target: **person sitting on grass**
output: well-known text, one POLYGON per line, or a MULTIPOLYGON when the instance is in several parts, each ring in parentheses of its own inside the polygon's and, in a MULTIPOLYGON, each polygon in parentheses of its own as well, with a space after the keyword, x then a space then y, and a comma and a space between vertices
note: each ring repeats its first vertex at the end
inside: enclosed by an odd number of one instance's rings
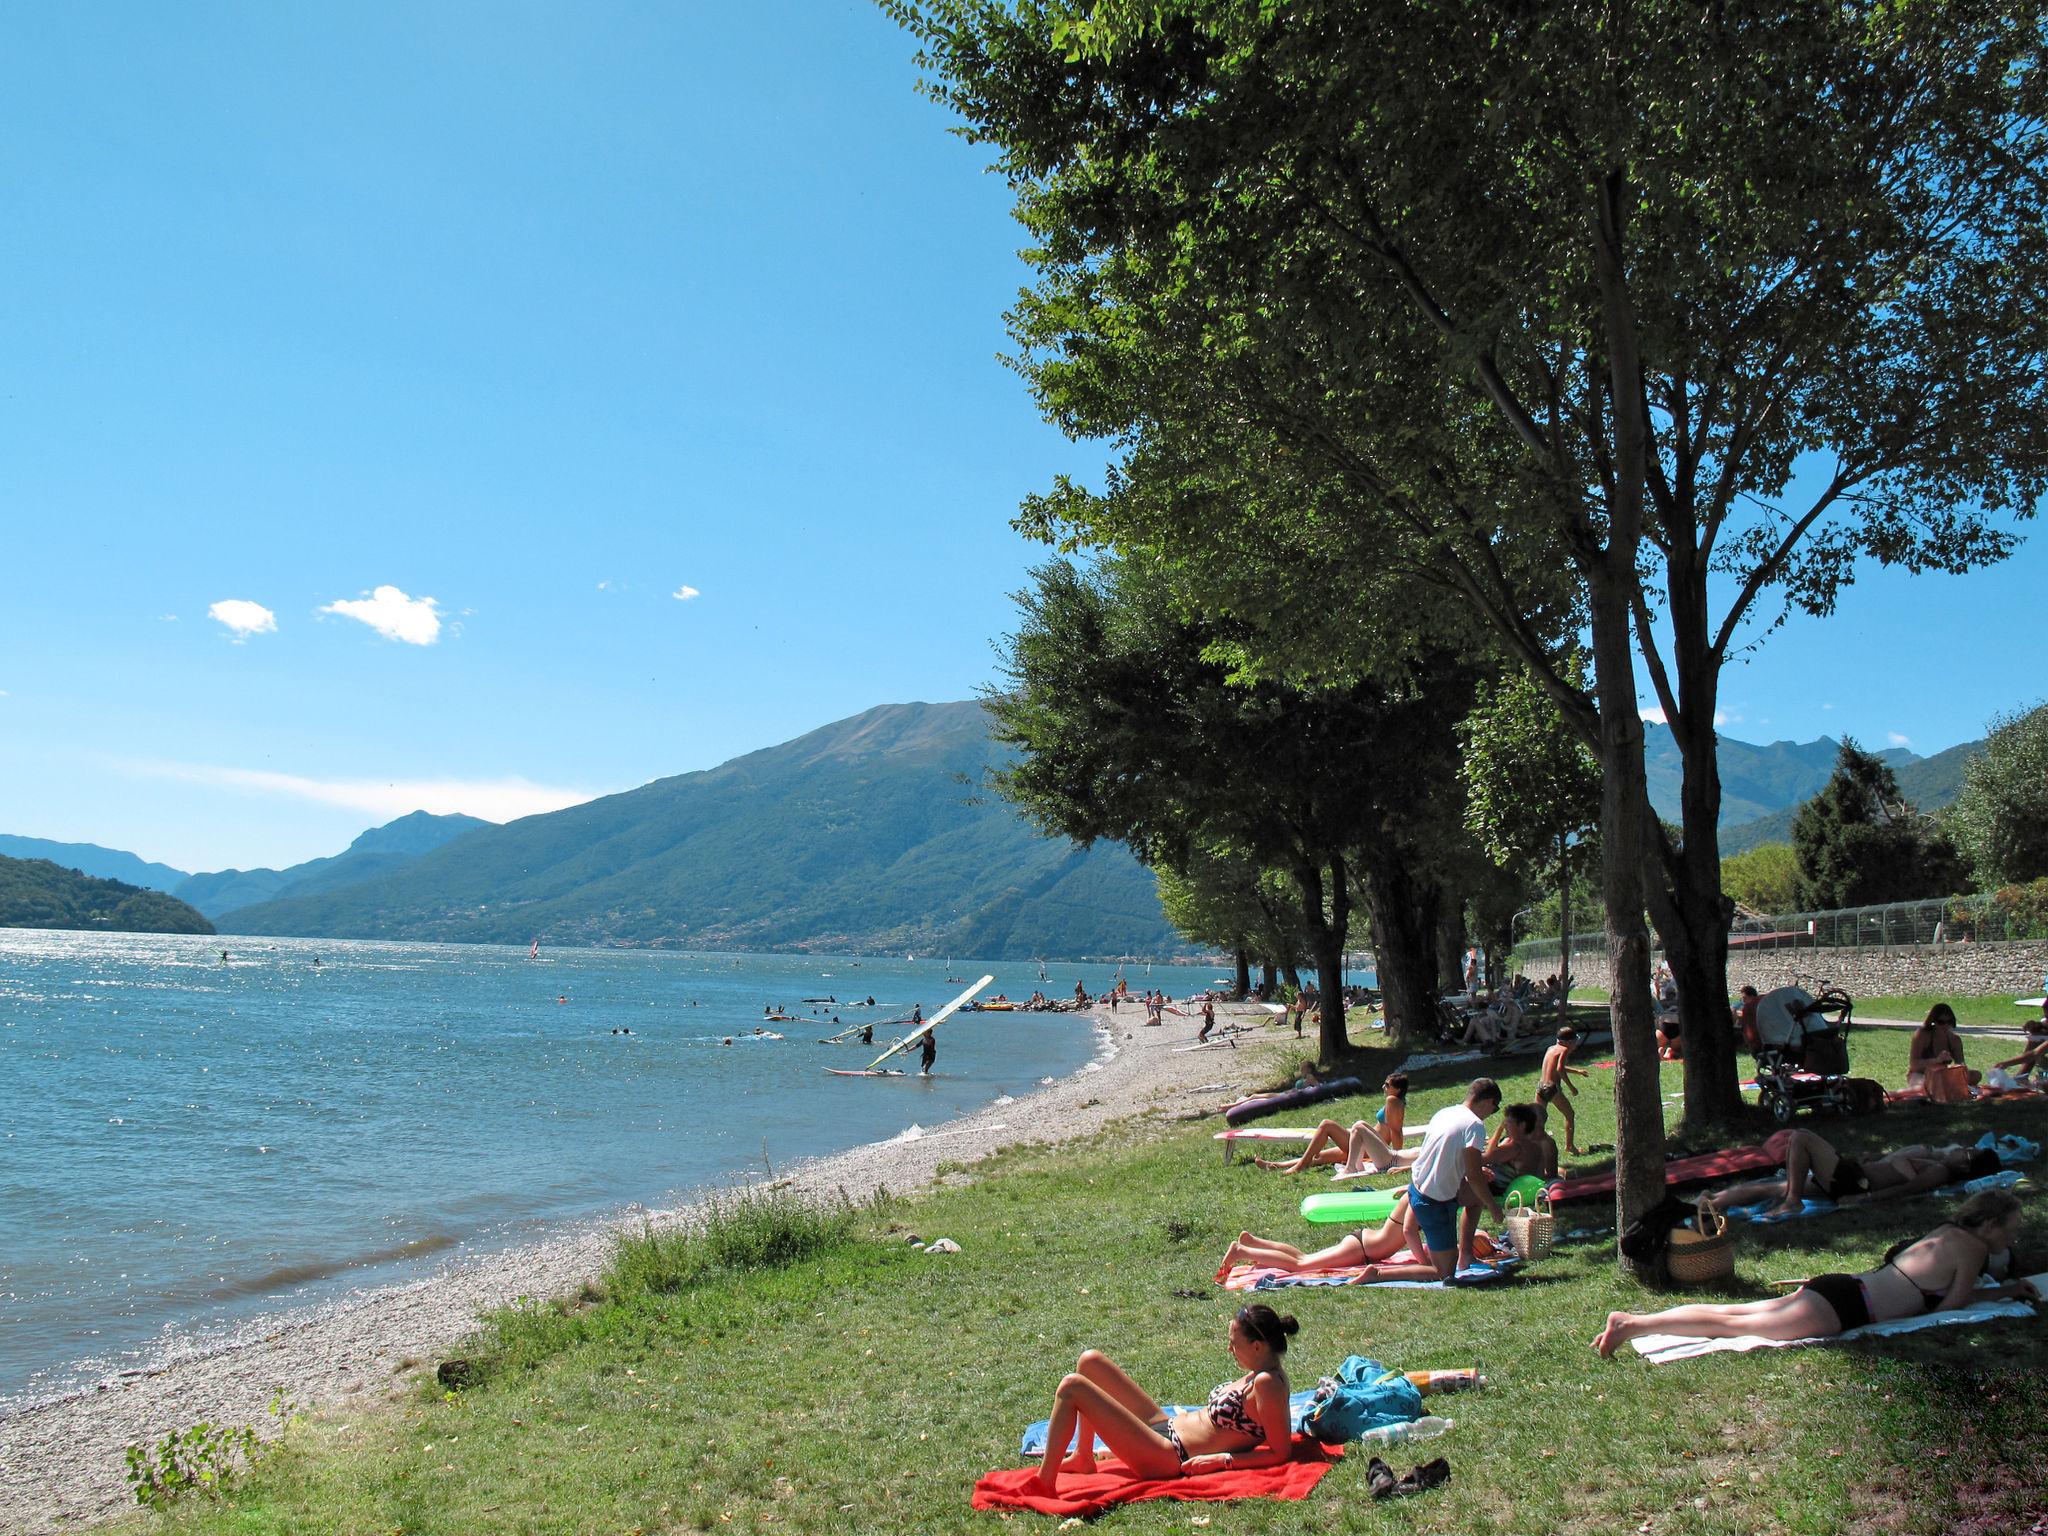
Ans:
POLYGON ((1365 1268, 1377 1277, 1376 1266, 1407 1251, 1415 1264, 1430 1264, 1407 1194, 1399 1196, 1386 1221, 1377 1228, 1362 1228, 1321 1251, 1306 1252, 1293 1245, 1243 1232, 1227 1249, 1221 1265, 1225 1272, 1238 1265, 1296 1273, 1311 1273, 1342 1269, 1365 1268))
POLYGON ((1299 1323, 1260 1303, 1240 1308, 1229 1327, 1229 1349, 1245 1374, 1213 1389, 1205 1408, 1170 1415, 1120 1367, 1098 1350, 1085 1351, 1054 1393, 1045 1456, 1034 1480, 1044 1494, 1054 1492, 1060 1472, 1091 1473, 1097 1469, 1094 1448, 1097 1436, 1137 1478, 1166 1479, 1233 1468, 1258 1468, 1284 1463, 1291 1455, 1289 1386, 1282 1358, 1299 1323), (1062 1460, 1078 1426, 1079 1435, 1073 1454, 1062 1460))
POLYGON ((1756 1337, 1779 1340, 1832 1337, 1872 1323, 1961 1308, 1976 1302, 2014 1297, 2032 1302, 2041 1299, 2027 1280, 1980 1289, 1977 1283, 1992 1255, 2009 1247, 2021 1224, 2021 1203, 2009 1191, 1993 1189, 1974 1196, 1957 1211, 1955 1219, 1920 1238, 1895 1244, 1877 1267, 1858 1274, 1833 1273, 1816 1276, 1788 1294, 1753 1302, 1688 1304, 1649 1314, 1611 1312, 1593 1347, 1606 1358, 1623 1344, 1647 1334, 1667 1334, 1691 1338, 1756 1337))
POLYGON ((1481 1155, 1488 1141, 1484 1120, 1500 1108, 1501 1091, 1494 1079, 1481 1077, 1470 1083, 1464 1103, 1447 1107, 1432 1117, 1413 1165, 1410 1188, 1411 1209, 1420 1228, 1430 1261, 1443 1279, 1472 1265, 1478 1206, 1484 1204, 1495 1223, 1504 1215, 1490 1188, 1481 1155))
MULTIPOLYGON (((1909 1044, 1909 1061, 1906 1085, 1909 1090, 1924 1088, 1927 1073, 1935 1068, 1948 1065, 1965 1066, 1962 1042, 1958 1032, 1956 1016, 1951 1006, 1945 1003, 1937 1003, 1929 1011, 1922 1025, 1914 1031, 1909 1044)), ((1967 1079, 1973 1086, 1981 1080, 1982 1073, 1967 1071, 1967 1079)))
POLYGON ((1398 1150, 1405 1133, 1405 1099, 1409 1079, 1398 1072, 1385 1079, 1386 1102, 1376 1114, 1384 1135, 1361 1119, 1348 1128, 1327 1117, 1313 1131, 1305 1149, 1297 1158, 1253 1159, 1260 1168, 1298 1174, 1310 1166, 1335 1165, 1343 1173, 1361 1173, 1368 1163, 1379 1173, 1410 1165, 1415 1153, 1398 1150))
POLYGON ((1501 1121, 1481 1155, 1493 1194, 1503 1194, 1516 1179, 1533 1174, 1548 1180, 1557 1177, 1558 1163, 1555 1142, 1542 1131, 1539 1109, 1531 1103, 1506 1106, 1501 1121))
POLYGON ((1918 1143, 1861 1162, 1844 1156, 1816 1132, 1801 1129, 1780 1133, 1787 1138, 1783 1179, 1740 1184, 1714 1194, 1710 1203, 1722 1211, 1767 1200, 1773 1201, 1769 1214, 1798 1214, 1809 1197, 1841 1204, 1893 1199, 1925 1193, 1950 1183, 1964 1182, 1998 1172, 2002 1165, 1996 1151, 1953 1145, 1937 1148, 1918 1143))

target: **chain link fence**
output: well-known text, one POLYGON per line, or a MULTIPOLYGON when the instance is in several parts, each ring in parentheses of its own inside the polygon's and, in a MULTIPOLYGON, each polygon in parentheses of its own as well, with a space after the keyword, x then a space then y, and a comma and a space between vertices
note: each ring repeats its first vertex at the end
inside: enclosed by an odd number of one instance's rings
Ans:
MULTIPOLYGON (((1991 942, 2048 938, 2048 908, 2034 887, 2021 887, 1990 894, 1959 896, 1854 908, 1742 918, 1730 931, 1729 942, 1732 953, 1789 948, 1883 947, 1991 942)), ((1534 975, 1558 969, 1561 944, 1555 939, 1533 939, 1516 945, 1514 966, 1534 975)), ((1605 952, 1606 940, 1604 929, 1572 936, 1573 955, 1605 952)))

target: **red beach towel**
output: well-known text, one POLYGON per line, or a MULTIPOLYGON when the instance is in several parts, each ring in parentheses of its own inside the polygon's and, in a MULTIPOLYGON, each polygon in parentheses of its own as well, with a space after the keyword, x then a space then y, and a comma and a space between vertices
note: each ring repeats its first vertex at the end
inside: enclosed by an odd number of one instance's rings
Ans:
MULTIPOLYGON (((1367 1267, 1340 1267, 1316 1271, 1305 1277, 1321 1285, 1382 1283, 1394 1281, 1436 1282, 1441 1278, 1433 1266, 1417 1262, 1379 1263, 1376 1275, 1367 1267)), ((1215 1279, 1225 1290, 1246 1291, 1256 1289, 1260 1278, 1267 1276, 1285 1276, 1287 1272, 1246 1265, 1219 1267, 1215 1279)))
MULTIPOLYGON (((1690 1183, 1701 1183, 1729 1175, 1775 1167, 1782 1160, 1762 1146, 1730 1149, 1671 1160, 1666 1165, 1666 1184, 1675 1187, 1690 1183)), ((1548 1190, 1550 1200, 1557 1203, 1612 1194, 1616 1176, 1609 1172, 1553 1183, 1548 1190)))
POLYGON ((1341 1448, 1325 1446, 1307 1436, 1295 1435, 1289 1462, 1257 1469, 1230 1469, 1165 1479, 1140 1479, 1114 1459, 1103 1459, 1096 1474, 1061 1473, 1056 1492, 1049 1496, 1037 1491, 1034 1468, 1006 1469, 984 1474, 974 1485, 970 1506, 978 1510, 1029 1510, 1059 1517, 1091 1517, 1119 1504, 1159 1499, 1218 1502, 1246 1499, 1300 1500, 1306 1498, 1341 1456, 1341 1448))

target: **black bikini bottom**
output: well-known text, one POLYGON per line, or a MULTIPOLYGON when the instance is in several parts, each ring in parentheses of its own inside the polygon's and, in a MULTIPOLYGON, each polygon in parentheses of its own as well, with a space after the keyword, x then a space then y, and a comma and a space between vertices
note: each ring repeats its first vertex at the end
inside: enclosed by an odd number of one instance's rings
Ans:
POLYGON ((1872 1319, 1863 1283, 1857 1276, 1842 1273, 1829 1273, 1809 1279, 1802 1288, 1814 1294, 1827 1303, 1836 1316, 1840 1331, 1845 1332, 1869 1324, 1872 1319))

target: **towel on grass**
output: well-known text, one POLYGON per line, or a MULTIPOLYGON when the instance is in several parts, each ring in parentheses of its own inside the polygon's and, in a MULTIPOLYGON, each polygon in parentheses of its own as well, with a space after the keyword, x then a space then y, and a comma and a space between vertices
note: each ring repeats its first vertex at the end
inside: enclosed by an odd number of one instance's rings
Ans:
MULTIPOLYGON (((1020 1456, 1039 1457, 1045 1452, 1050 1420, 1039 1420, 1027 1426, 1020 1441, 1020 1456)), ((1289 1399, 1290 1429, 1297 1433, 1301 1431, 1303 1419, 1315 1400, 1314 1388, 1293 1392, 1289 1399)), ((1184 1405, 1167 1405, 1160 1410, 1168 1416, 1206 1411, 1206 1407, 1192 1407, 1184 1405)), ((1098 1437, 1096 1441, 1096 1453, 1100 1458, 1111 1455, 1109 1447, 1098 1437)), ((1073 1450, 1074 1441, 1070 1440, 1068 1450, 1073 1450)))
POLYGON ((1383 1278, 1368 1278, 1368 1267, 1348 1267, 1301 1273, 1241 1265, 1217 1272, 1217 1283, 1232 1291, 1263 1291, 1286 1288, 1325 1288, 1356 1285, 1440 1290, 1449 1287, 1466 1288, 1496 1283, 1512 1277, 1519 1261, 1503 1260, 1492 1263, 1478 1263, 1456 1272, 1448 1281, 1437 1278, 1433 1267, 1419 1264, 1379 1265, 1383 1278))
MULTIPOLYGON (((2016 1299, 1977 1302, 1967 1307, 1875 1323, 1836 1335, 1792 1340, 1767 1339, 1754 1336, 1703 1338, 1664 1334, 1645 1335, 1631 1341, 1636 1351, 1652 1364, 1662 1364, 1716 1352, 1739 1352, 1896 1335, 1934 1327, 1977 1324, 1991 1319, 2035 1316, 2033 1305, 2016 1299)), ((2039 1292, 2048 1296, 2048 1273, 2027 1277, 2039 1292)))
POLYGON ((1810 1217, 1835 1213, 1839 1209, 1833 1202, 1808 1198, 1803 1201, 1802 1209, 1795 1211, 1778 1210, 1774 1202, 1766 1201, 1744 1206, 1730 1207, 1723 1213, 1732 1220, 1741 1220, 1758 1224, 1773 1224, 1810 1217))
POLYGON ((1035 1469, 1005 1469, 984 1474, 974 1486, 970 1505, 977 1510, 1028 1510, 1061 1517, 1089 1517, 1121 1504, 1161 1499, 1212 1502, 1246 1499, 1298 1500, 1306 1498, 1341 1456, 1341 1450, 1298 1435, 1293 1439, 1291 1460, 1257 1469, 1236 1468, 1163 1479, 1141 1479, 1114 1459, 1102 1461, 1094 1474, 1061 1473, 1056 1491, 1051 1496, 1037 1490, 1035 1469))

